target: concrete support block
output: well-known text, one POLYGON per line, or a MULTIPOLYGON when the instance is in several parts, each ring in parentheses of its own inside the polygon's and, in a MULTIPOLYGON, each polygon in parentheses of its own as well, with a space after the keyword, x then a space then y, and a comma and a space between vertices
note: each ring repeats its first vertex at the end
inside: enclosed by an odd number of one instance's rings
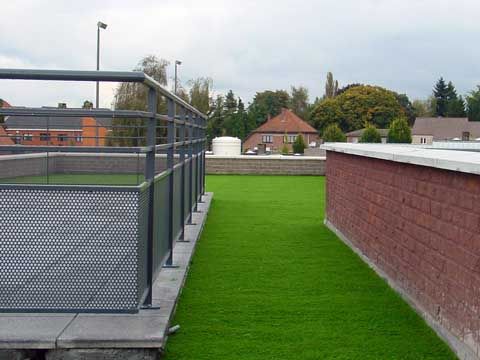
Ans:
POLYGON ((47 353, 45 359, 48 360, 155 360, 160 359, 160 352, 156 349, 63 349, 61 350, 52 350, 47 353))

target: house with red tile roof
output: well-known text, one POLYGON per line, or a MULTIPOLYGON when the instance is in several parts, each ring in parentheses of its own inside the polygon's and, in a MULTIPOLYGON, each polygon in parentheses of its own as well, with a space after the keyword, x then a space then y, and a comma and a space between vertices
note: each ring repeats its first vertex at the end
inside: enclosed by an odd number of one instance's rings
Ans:
POLYGON ((292 145, 298 135, 302 135, 306 144, 319 141, 318 131, 290 110, 283 108, 280 114, 272 118, 270 118, 258 128, 251 132, 245 140, 243 146, 243 152, 257 148, 264 148, 274 153, 281 151, 285 144, 291 152, 292 145))

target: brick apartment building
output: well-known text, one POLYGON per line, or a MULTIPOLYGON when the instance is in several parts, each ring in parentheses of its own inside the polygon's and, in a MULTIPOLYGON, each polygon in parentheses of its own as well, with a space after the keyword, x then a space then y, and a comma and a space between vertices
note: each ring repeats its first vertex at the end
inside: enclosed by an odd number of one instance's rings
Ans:
POLYGON ((106 139, 111 123, 111 119, 96 119, 92 117, 67 117, 25 116, 7 116, 5 119, 4 130, 10 137, 13 143, 24 145, 43 145, 66 146, 93 146, 97 145, 95 137, 99 136, 98 145, 103 147, 106 143, 106 139), (98 134, 96 127, 98 124, 98 134))
POLYGON ((307 145, 313 142, 319 142, 319 136, 317 130, 303 120, 290 110, 286 109, 282 109, 281 114, 269 119, 263 124, 255 130, 251 132, 245 140, 243 146, 243 151, 253 150, 259 147, 264 147, 272 152, 281 152, 285 143, 291 152, 292 150, 292 145, 298 135, 302 135, 307 145))

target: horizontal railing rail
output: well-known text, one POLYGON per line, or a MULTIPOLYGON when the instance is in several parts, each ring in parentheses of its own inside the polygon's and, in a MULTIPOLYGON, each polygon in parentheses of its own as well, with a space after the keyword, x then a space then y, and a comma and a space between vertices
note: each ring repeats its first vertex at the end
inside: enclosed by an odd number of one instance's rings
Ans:
MULTIPOLYGON (((154 79, 142 72, 8 69, 0 69, 0 79, 45 81, 102 82, 134 83, 143 84, 147 90, 147 103, 145 108, 136 110, 35 107, 24 107, 16 106, 0 109, 0 116, 4 116, 7 123, 14 124, 0 135, 0 140, 8 138, 15 143, 0 145, 0 154, 23 153, 45 153, 45 157, 37 156, 30 159, 26 156, 4 161, 26 161, 26 167, 45 166, 47 183, 15 184, 0 180, 0 197, 5 197, 6 204, 10 204, 10 196, 16 191, 23 195, 30 190, 37 204, 47 200, 43 196, 52 197, 52 203, 66 194, 75 193, 76 201, 83 196, 76 192, 85 192, 85 196, 93 197, 93 206, 85 206, 83 211, 92 211, 88 216, 91 222, 95 220, 95 211, 102 213, 104 206, 100 200, 102 195, 111 200, 113 213, 121 215, 123 206, 134 210, 138 217, 135 229, 130 229, 126 233, 138 233, 139 241, 137 250, 139 258, 137 284, 139 294, 138 303, 147 308, 154 308, 152 293, 154 276, 159 270, 158 266, 173 266, 174 241, 185 241, 185 226, 192 223, 192 217, 205 191, 206 115, 164 87, 154 79), (103 169, 121 166, 137 175, 137 183, 133 185, 112 185, 96 184, 73 185, 50 183, 51 170, 61 166, 65 173, 85 172, 89 166, 98 174, 103 169), (66 129, 54 128, 58 118, 67 118, 66 129), (130 194, 124 198, 136 204, 121 203, 122 196, 107 195, 112 192, 130 194), (68 124, 79 119, 83 119, 81 131, 68 124), (159 99, 166 108, 166 113, 159 113, 159 99), (88 118, 98 119, 104 122, 83 121, 88 118)), ((46 217, 51 213, 58 217, 61 206, 67 206, 68 202, 61 200, 58 206, 41 205, 46 217)), ((57 304, 60 311, 97 311, 87 306, 83 309, 73 300, 76 305, 70 309, 64 304, 57 304)), ((32 229, 38 229, 43 236, 50 234, 50 229, 34 219, 32 229)), ((24 231, 20 229, 11 233, 13 242, 18 235, 19 243, 24 243, 24 231)), ((15 215, 24 222, 35 213, 28 212, 23 218, 22 212, 15 215)), ((0 309, 23 311, 3 304, 0 295, 0 309)), ((35 310, 50 311, 56 307, 50 303, 46 309, 36 305, 35 310)), ((73 221, 69 218, 58 226, 72 226, 73 221)), ((101 229, 98 238, 101 243, 108 234, 101 234, 101 229)), ((52 230, 53 239, 60 232, 52 230)), ((82 280, 95 282, 94 278, 86 278, 82 280)), ((78 229, 86 229, 83 221, 78 229)), ((102 251, 108 251, 109 247, 101 246, 102 251)), ((119 309, 107 309, 112 311, 125 309, 118 305, 119 309)), ((111 233, 120 234, 118 228, 111 233)), ((10 278, 15 279, 15 274, 9 274, 10 278)), ((101 214, 99 222, 106 217, 101 214)), ((76 230, 69 228, 69 233, 76 230)))

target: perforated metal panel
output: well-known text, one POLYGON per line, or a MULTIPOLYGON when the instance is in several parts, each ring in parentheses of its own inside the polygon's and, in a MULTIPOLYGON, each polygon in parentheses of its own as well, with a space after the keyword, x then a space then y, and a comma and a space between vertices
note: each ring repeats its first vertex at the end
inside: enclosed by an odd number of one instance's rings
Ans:
POLYGON ((145 224, 141 222, 146 201, 136 189, 131 192, 44 189, 16 189, 0 188, 0 309, 20 311, 48 310, 69 311, 135 311, 138 307, 145 269, 143 262, 145 250, 139 245, 144 244, 144 232, 145 224))

